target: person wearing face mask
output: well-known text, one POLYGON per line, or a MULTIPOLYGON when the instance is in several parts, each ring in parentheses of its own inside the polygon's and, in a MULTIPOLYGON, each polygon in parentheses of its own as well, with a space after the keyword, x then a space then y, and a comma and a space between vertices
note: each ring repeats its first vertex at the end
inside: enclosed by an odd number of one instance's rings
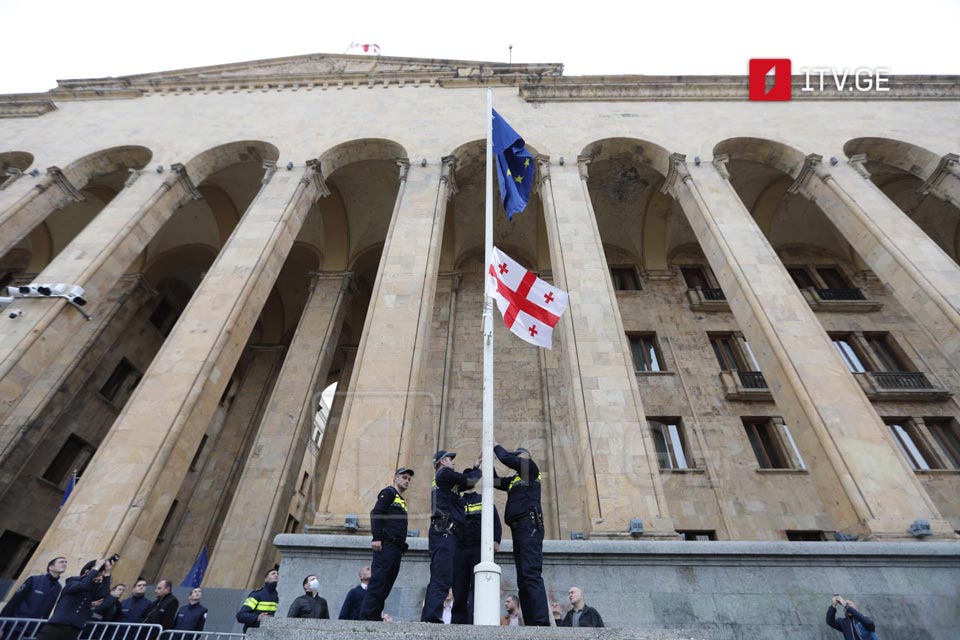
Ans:
POLYGON ((311 574, 306 577, 303 582, 303 586, 305 594, 295 599, 288 610, 287 617, 293 618, 330 619, 327 601, 318 595, 320 585, 316 575, 311 574))

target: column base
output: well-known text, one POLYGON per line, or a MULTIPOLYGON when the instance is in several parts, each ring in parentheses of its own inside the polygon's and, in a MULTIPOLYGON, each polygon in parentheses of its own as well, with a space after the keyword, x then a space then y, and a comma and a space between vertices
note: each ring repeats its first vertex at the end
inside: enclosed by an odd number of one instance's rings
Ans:
POLYGON ((898 517, 897 519, 873 519, 859 522, 842 533, 855 534, 860 541, 880 541, 955 540, 960 538, 953 529, 948 521, 941 519, 928 519, 930 527, 928 535, 918 535, 911 532, 910 528, 913 521, 906 521, 898 517))

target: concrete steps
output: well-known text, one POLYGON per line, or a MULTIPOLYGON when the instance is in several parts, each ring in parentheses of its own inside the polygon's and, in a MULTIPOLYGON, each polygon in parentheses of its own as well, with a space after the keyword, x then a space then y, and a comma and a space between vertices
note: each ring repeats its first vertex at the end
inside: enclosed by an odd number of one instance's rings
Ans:
POLYGON ((557 640, 561 639, 620 640, 715 640, 731 638, 730 630, 720 630, 716 633, 703 630, 690 631, 666 629, 626 629, 622 628, 582 629, 547 627, 516 627, 448 625, 439 625, 415 622, 385 623, 350 621, 274 618, 266 620, 261 628, 247 630, 247 640, 352 640, 397 640, 401 637, 405 639, 442 640, 557 640))

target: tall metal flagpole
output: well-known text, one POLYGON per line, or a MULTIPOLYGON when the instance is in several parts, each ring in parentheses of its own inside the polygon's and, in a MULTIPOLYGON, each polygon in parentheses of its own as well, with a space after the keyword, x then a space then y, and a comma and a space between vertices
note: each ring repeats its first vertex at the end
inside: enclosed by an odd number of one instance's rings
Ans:
MULTIPOLYGON (((483 426, 482 441, 482 503, 481 562, 475 567, 474 614, 474 625, 499 625, 501 568, 494 562, 493 519, 493 476, 494 472, 493 457, 493 345, 494 331, 493 316, 493 298, 485 294, 483 314, 483 387, 482 422, 483 426)), ((484 280, 486 280, 487 270, 492 261, 493 241, 493 191, 492 90, 488 88, 486 115, 486 192, 485 215, 485 251, 484 280)))

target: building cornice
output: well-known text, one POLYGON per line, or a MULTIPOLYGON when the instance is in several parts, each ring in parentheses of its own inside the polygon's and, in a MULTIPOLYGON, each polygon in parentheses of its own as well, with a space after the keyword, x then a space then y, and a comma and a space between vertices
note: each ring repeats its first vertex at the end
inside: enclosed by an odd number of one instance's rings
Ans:
MULTIPOLYGON (((515 87, 527 102, 734 101, 748 101, 748 76, 659 76, 625 75, 564 77, 562 63, 509 64, 477 61, 314 54, 117 77, 59 80, 56 88, 44 93, 0 95, 0 117, 35 117, 56 109, 56 102, 129 99, 153 96, 290 91, 333 91, 384 88, 438 87, 442 88, 515 87)), ((805 76, 794 76, 792 96, 795 101, 832 100, 960 100, 960 76, 930 75, 888 76, 890 92, 839 91, 831 84, 822 91, 804 92, 805 76)))

